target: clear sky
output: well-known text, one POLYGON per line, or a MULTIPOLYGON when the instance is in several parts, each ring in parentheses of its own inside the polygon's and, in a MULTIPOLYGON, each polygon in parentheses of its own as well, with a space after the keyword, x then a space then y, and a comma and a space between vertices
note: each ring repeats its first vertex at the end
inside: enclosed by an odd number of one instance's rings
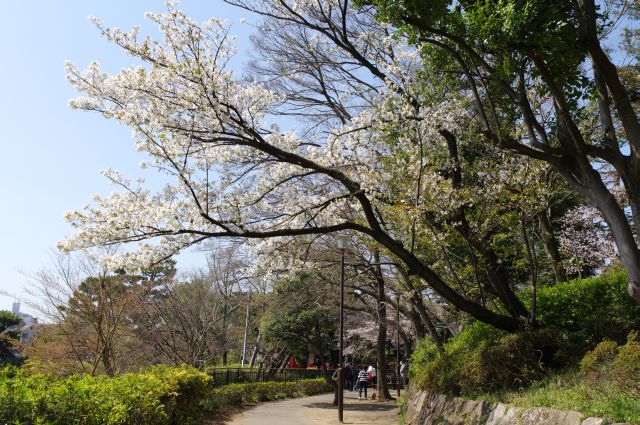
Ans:
MULTIPOLYGON (((101 170, 111 167, 133 177, 139 176, 138 163, 143 159, 134 149, 129 129, 94 114, 71 110, 67 105, 68 100, 77 95, 65 79, 64 60, 70 60, 81 68, 96 58, 107 71, 115 71, 131 63, 133 59, 103 39, 87 17, 91 15, 99 17, 108 25, 127 29, 136 24, 153 31, 153 24, 144 20, 144 11, 165 11, 164 0, 63 0, 57 1, 1 0, 0 27, 0 139, 2 164, 0 168, 0 222, 3 228, 0 238, 0 290, 24 297, 28 280, 21 272, 35 272, 48 264, 49 250, 72 230, 62 218, 65 211, 78 208, 89 202, 93 193, 107 194, 114 188, 99 174, 101 170)), ((239 24, 242 17, 252 20, 246 13, 217 0, 183 0, 180 7, 193 19, 201 21, 212 16, 229 20, 232 24, 232 33, 238 35, 240 52, 246 51, 251 26, 239 24)), ((194 265, 201 253, 179 258, 178 267, 194 265)), ((12 298, 0 295, 0 309, 11 309, 12 298)), ((235 66, 242 65, 243 56, 239 56, 235 66)))

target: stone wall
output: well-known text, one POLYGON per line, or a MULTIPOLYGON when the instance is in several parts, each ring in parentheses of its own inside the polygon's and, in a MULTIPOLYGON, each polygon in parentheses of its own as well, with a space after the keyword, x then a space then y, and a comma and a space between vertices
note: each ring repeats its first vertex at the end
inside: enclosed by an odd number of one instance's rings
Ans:
POLYGON ((600 418, 586 417, 577 411, 562 411, 545 408, 522 408, 485 401, 467 400, 457 397, 431 394, 409 387, 404 408, 405 425, 546 425, 609 425, 614 423, 609 420, 600 418))

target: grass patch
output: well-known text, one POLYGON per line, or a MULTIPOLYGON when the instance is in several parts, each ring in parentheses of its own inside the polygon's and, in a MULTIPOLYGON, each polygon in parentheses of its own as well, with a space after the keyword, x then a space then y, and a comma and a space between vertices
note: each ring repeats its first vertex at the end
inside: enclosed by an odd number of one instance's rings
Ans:
POLYGON ((527 408, 534 407, 544 407, 562 410, 572 410, 580 412, 587 416, 605 417, 617 422, 628 422, 634 425, 640 425, 640 400, 609 381, 594 382, 586 379, 582 373, 575 369, 555 374, 526 388, 518 390, 506 390, 488 393, 478 393, 471 397, 498 402, 507 403, 515 406, 527 408))

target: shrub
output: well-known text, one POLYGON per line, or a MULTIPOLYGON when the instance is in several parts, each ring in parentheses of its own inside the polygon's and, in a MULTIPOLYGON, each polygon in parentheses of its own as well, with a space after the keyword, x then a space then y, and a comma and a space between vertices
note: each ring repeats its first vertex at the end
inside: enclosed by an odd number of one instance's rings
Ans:
MULTIPOLYGON (((420 342, 413 356, 412 377, 427 390, 456 394, 470 394, 477 391, 486 391, 521 387, 545 376, 548 368, 575 365, 587 351, 599 346, 583 359, 583 369, 595 378, 602 372, 598 365, 602 363, 609 364, 615 355, 623 355, 626 360, 619 360, 620 376, 638 372, 631 366, 640 364, 633 360, 637 354, 636 347, 631 339, 622 353, 617 354, 617 344, 623 343, 629 331, 640 329, 640 307, 626 295, 627 276, 624 272, 615 270, 597 277, 574 280, 548 287, 541 287, 538 291, 538 321, 542 329, 510 335, 481 323, 472 324, 445 344, 445 355, 439 355, 433 344, 427 339, 420 342), (598 346, 604 339, 608 341, 598 346)), ((530 304, 530 293, 521 293, 523 300, 530 304)), ((611 364, 607 370, 613 373, 611 364)))
POLYGON ((561 363, 567 365, 575 364, 587 351, 592 349, 603 340, 611 340, 620 344, 624 342, 630 331, 640 329, 640 305, 636 304, 627 294, 626 288, 628 280, 626 274, 622 271, 613 270, 597 277, 578 279, 550 286, 539 288, 537 299, 538 320, 541 327, 556 330, 559 335, 559 351, 556 359, 561 363))
POLYGON ((139 425, 188 423, 197 417, 197 403, 206 393, 209 376, 187 366, 175 368, 155 367, 139 374, 129 374, 113 377, 82 375, 74 375, 62 380, 56 380, 43 375, 28 376, 17 369, 4 369, 0 374, 0 423, 39 424, 61 425, 70 423, 86 425, 109 424, 134 424, 139 425))
POLYGON ((618 353, 613 361, 612 372, 612 378, 617 384, 620 390, 631 393, 638 399, 640 399, 640 340, 637 332, 632 332, 629 336, 626 344, 618 349, 618 353))
POLYGON ((597 345, 593 350, 584 355, 580 363, 580 368, 582 372, 592 380, 597 380, 603 377, 603 373, 609 366, 616 356, 618 349, 618 345, 615 341, 606 340, 597 345))
POLYGON ((206 399, 202 401, 202 406, 211 411, 229 407, 238 407, 243 405, 294 397, 318 394, 331 391, 332 389, 325 379, 319 378, 317 379, 309 379, 292 382, 264 382, 245 384, 231 384, 211 389, 206 399))
POLYGON ((497 330, 488 325, 477 322, 464 330, 458 335, 445 344, 445 355, 438 354, 430 343, 423 341, 413 356, 412 377, 424 388, 430 391, 454 394, 470 394, 476 391, 520 387, 544 376, 545 370, 542 360, 543 348, 554 343, 554 334, 548 331, 535 331, 512 334, 497 330))

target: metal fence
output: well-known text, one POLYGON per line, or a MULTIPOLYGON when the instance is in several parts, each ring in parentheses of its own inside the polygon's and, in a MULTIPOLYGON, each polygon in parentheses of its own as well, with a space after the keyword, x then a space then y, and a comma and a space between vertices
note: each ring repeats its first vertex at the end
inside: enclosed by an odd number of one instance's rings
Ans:
MULTIPOLYGON (((275 382, 293 382, 304 379, 329 378, 333 375, 334 369, 323 370, 313 369, 262 369, 240 368, 218 368, 209 370, 209 374, 212 378, 212 386, 221 386, 236 383, 275 382)), ((388 369, 386 372, 387 382, 390 388, 395 388, 396 384, 396 373, 395 369, 388 369)))

